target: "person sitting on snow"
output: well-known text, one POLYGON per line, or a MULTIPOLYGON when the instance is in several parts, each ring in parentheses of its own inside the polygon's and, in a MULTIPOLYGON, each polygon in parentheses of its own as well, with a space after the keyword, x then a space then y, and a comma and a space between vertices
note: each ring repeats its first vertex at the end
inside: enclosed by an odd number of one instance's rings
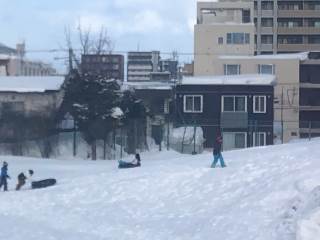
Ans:
POLYGON ((17 179, 18 177, 18 184, 16 186, 16 191, 20 190, 23 185, 25 185, 26 181, 27 178, 23 172, 22 172, 18 175, 17 179))
POLYGON ((135 155, 135 159, 130 162, 126 162, 121 160, 119 162, 119 166, 117 167, 122 168, 129 168, 140 167, 141 165, 141 161, 140 156, 141 155, 137 154, 135 155))
POLYGON ((223 143, 222 137, 219 135, 218 135, 214 143, 213 150, 213 155, 214 159, 211 165, 211 168, 215 168, 218 161, 220 160, 220 163, 222 168, 226 167, 223 157, 221 153, 222 141, 223 143))
POLYGON ((31 186, 32 180, 33 170, 29 169, 31 170, 28 170, 29 175, 28 179, 26 176, 23 172, 18 175, 18 183, 16 187, 16 189, 17 191, 21 189, 21 187, 25 185, 27 179, 29 180, 28 183, 29 181, 31 186))
POLYGON ((7 177, 8 178, 10 179, 10 176, 8 174, 8 163, 4 161, 3 164, 2 169, 1 167, 0 183, 0 191, 3 184, 4 188, 4 191, 8 191, 7 177))

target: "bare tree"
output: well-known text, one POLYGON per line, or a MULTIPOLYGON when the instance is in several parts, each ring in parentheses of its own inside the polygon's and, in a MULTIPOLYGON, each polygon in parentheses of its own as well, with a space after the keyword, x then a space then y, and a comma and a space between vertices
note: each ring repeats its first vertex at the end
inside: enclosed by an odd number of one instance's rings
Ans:
POLYGON ((95 42, 94 45, 94 50, 95 54, 111 54, 113 50, 114 46, 112 41, 108 35, 108 34, 107 30, 105 26, 101 26, 101 28, 98 37, 95 42))

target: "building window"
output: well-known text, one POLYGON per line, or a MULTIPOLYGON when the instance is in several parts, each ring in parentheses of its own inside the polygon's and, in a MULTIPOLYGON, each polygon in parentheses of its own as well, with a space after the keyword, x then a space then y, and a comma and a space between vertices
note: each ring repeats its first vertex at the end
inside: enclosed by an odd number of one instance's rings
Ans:
POLYGON ((261 74, 275 74, 275 70, 274 67, 275 69, 274 65, 270 64, 259 64, 258 67, 258 73, 261 74))
POLYGON ((253 146, 257 147, 260 146, 265 146, 266 144, 266 133, 264 132, 256 132, 254 133, 253 134, 253 146))
POLYGON ((250 18, 250 10, 242 10, 242 22, 245 23, 250 23, 251 19, 250 18))
POLYGON ((203 110, 203 96, 201 95, 184 95, 184 112, 187 113, 201 113, 203 110))
POLYGON ((238 64, 225 64, 224 67, 224 75, 239 75, 240 73, 240 65, 238 64))
POLYGON ((223 150, 228 150, 246 148, 247 146, 247 134, 244 132, 223 132, 223 150))
POLYGON ((247 97, 245 96, 222 96, 222 112, 247 112, 247 97))
POLYGON ((227 44, 249 44, 250 42, 250 34, 248 33, 227 33, 227 44))
POLYGON ((273 35, 262 35, 261 38, 261 43, 264 44, 273 44, 273 35))
POLYGON ((261 21, 261 26, 264 27, 273 27, 273 19, 271 18, 262 18, 261 21))
POLYGON ((165 114, 169 114, 170 110, 170 99, 165 99, 164 102, 164 112, 165 114))
POLYGON ((261 5, 261 9, 264 10, 273 10, 273 2, 269 1, 262 1, 261 5))
POLYGON ((219 45, 223 44, 223 37, 219 37, 218 39, 218 43, 219 45))
POLYGON ((266 96, 254 96, 253 99, 253 112, 256 113, 266 113, 266 96))

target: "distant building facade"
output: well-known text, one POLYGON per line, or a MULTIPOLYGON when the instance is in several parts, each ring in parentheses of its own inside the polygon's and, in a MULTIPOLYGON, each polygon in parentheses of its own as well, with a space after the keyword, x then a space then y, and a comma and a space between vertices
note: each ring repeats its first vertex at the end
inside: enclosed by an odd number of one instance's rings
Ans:
POLYGON ((159 72, 160 70, 160 52, 158 51, 154 51, 150 52, 130 52, 128 53, 127 70, 127 80, 130 81, 150 81, 151 79, 151 73, 154 72, 159 72))
POLYGON ((107 78, 120 80, 124 82, 124 57, 123 55, 113 54, 105 54, 101 55, 95 54, 85 54, 87 55, 82 55, 81 62, 81 70, 85 72, 94 72, 101 75, 106 76, 107 78))
POLYGON ((0 43, 0 76, 52 76, 57 75, 57 71, 49 64, 45 63, 41 61, 36 61, 25 58, 25 43, 17 44, 16 49, 11 48, 4 45, 0 43))

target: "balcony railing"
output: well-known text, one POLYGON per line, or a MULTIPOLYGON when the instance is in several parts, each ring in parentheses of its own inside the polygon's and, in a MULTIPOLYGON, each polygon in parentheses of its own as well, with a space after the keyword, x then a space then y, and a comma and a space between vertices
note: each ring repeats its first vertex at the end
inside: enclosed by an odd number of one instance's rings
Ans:
POLYGON ((295 18, 312 17, 316 18, 320 17, 320 11, 318 10, 278 10, 278 17, 289 18, 295 18))
POLYGON ((221 123, 220 123, 222 128, 247 128, 248 126, 248 113, 246 112, 222 112, 221 115, 221 123))
POLYGON ((303 27, 298 26, 296 27, 278 27, 278 34, 320 34, 320 27, 303 27))

